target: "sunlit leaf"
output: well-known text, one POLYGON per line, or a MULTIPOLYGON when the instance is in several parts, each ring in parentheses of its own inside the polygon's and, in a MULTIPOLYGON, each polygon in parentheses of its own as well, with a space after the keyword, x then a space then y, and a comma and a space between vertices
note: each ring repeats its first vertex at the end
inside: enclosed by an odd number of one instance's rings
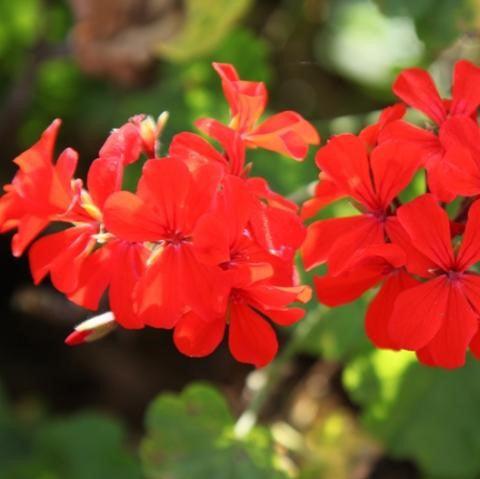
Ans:
POLYGON ((281 479, 285 477, 275 466, 275 458, 269 433, 264 428, 255 428, 247 437, 240 439, 235 437, 233 429, 234 421, 223 398, 217 391, 206 385, 194 384, 185 389, 181 395, 165 394, 158 397, 149 408, 146 419, 147 436, 142 445, 142 452, 145 474, 148 479, 159 479, 163 478, 176 479, 281 479))
POLYGON ((183 27, 180 33, 167 42, 159 44, 157 48, 158 54, 171 60, 178 61, 185 61, 207 53, 213 49, 226 35, 234 24, 245 13, 249 6, 251 0, 186 0, 185 5, 185 18, 183 27))
POLYGON ((362 419, 367 429, 384 443, 390 453, 395 457, 414 460, 429 476, 448 479, 475 479, 480 473, 480 436, 477 431, 480 420, 480 363, 470 359, 464 368, 453 371, 433 369, 418 364, 413 354, 404 352, 400 353, 378 350, 368 355, 357 358, 348 365, 344 373, 344 383, 353 400, 363 408, 362 419))

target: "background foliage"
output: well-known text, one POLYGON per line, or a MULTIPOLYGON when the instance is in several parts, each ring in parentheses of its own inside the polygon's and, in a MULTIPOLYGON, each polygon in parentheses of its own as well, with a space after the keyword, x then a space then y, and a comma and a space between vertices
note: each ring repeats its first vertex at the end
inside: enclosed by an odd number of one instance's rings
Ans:
MULTIPOLYGON (((179 356, 172 347, 168 333, 160 331, 123 332, 100 343, 71 351, 62 346, 62 338, 85 313, 66 303, 47 286, 32 290, 25 263, 8 257, 8 240, 3 237, 0 265, 8 282, 1 292, 3 323, 0 339, 0 377, 7 392, 0 394, 0 477, 7 479, 104 479, 289 478, 361 478, 480 479, 480 366, 471 360, 460 372, 435 371, 418 365, 409 354, 373 350, 362 329, 366 299, 331 311, 309 305, 313 330, 303 336, 290 327, 282 341, 295 334, 294 358, 273 370, 251 374, 248 368, 234 364, 224 348, 210 358, 195 361, 179 356), (275 379, 260 415, 261 424, 242 437, 234 422, 271 374, 275 379)), ((0 1, 0 139, 2 154, 1 181, 6 182, 12 174, 11 159, 29 145, 55 116, 64 120, 60 143, 80 150, 83 170, 93 159, 108 131, 139 111, 155 115, 166 109, 171 115, 163 140, 166 146, 174 133, 191 128, 194 120, 201 116, 226 117, 227 111, 217 77, 209 65, 213 60, 234 63, 243 77, 267 81, 271 93, 270 110, 296 109, 315 124, 325 140, 331 134, 358 130, 394 99, 389 88, 399 69, 416 65, 429 68, 445 92, 449 87, 452 64, 461 56, 480 63, 480 3, 476 0, 228 0, 69 0, 0 1)), ((305 186, 317 177, 312 154, 302 165, 266 152, 252 152, 255 173, 266 176, 274 188, 300 201, 305 198, 305 186)), ((340 202, 322 214, 348 215, 348 205, 340 202)), ((138 166, 130 171, 130 180, 140 173, 138 166)))

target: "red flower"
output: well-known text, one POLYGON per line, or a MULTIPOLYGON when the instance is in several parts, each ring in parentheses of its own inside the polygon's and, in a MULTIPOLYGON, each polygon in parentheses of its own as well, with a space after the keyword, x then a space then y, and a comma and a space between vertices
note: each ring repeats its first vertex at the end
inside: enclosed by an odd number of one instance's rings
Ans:
MULTIPOLYGON (((389 325, 389 332, 394 341, 402 348, 416 351, 420 360, 426 364, 448 368, 454 368, 464 365, 466 350, 478 330, 480 305, 480 276, 468 269, 480 259, 480 202, 475 202, 470 209, 463 239, 457 253, 452 249, 450 225, 446 212, 441 209, 431 195, 424 195, 399 208, 397 213, 398 219, 405 232, 404 237, 398 235, 394 240, 406 249, 407 257, 406 269, 428 280, 400 293, 395 303, 389 325)), ((476 354, 480 353, 477 343, 477 348, 472 344, 472 351, 476 354)))
POLYGON ((313 223, 308 227, 306 239, 302 247, 302 254, 305 267, 309 269, 323 263, 328 262, 330 272, 335 275, 348 263, 353 253, 358 249, 362 249, 371 245, 384 243, 390 218, 393 213, 392 202, 399 193, 408 185, 419 165, 419 159, 415 149, 392 142, 386 142, 375 148, 369 153, 367 145, 355 135, 345 134, 333 138, 330 142, 317 153, 316 160, 318 167, 327 175, 337 194, 332 196, 335 200, 339 194, 350 196, 361 211, 360 215, 343 218, 320 220, 313 223))
MULTIPOLYGON (((267 101, 267 90, 262 82, 243 81, 239 77, 234 67, 228 64, 214 63, 214 68, 221 77, 223 90, 230 107, 231 118, 228 128, 239 132, 248 147, 259 147, 279 153, 301 161, 307 154, 309 145, 318 144, 320 139, 315 129, 298 113, 291 111, 285 111, 272 116, 259 125, 256 125, 265 109, 267 101)), ((196 126, 203 132, 221 142, 228 134, 224 125, 213 119, 201 119, 196 122, 196 126)))
POLYGON ((136 194, 125 192, 115 193, 106 201, 104 213, 106 229, 120 239, 130 242, 153 243, 151 256, 148 262, 149 266, 139 281, 136 290, 136 300, 138 304, 138 312, 142 322, 152 326, 169 328, 174 326, 183 313, 190 309, 201 315, 209 315, 216 302, 216 295, 214 287, 216 271, 199 262, 195 255, 192 243, 192 234, 198 219, 210 209, 216 197, 222 172, 215 164, 202 165, 192 173, 183 162, 176 159, 167 158, 158 160, 150 160, 145 164, 136 194))
POLYGON ((421 111, 439 126, 450 116, 470 116, 475 114, 480 104, 480 69, 466 60, 460 60, 455 65, 453 77, 452 94, 452 100, 445 100, 441 98, 430 75, 424 70, 417 68, 405 69, 397 78, 393 86, 393 92, 408 105, 421 111))
POLYGON ((5 193, 0 199, 0 227, 2 232, 17 229, 12 241, 12 251, 15 256, 20 256, 33 239, 46 227, 51 220, 62 216, 70 209, 80 193, 81 183, 72 179, 77 162, 77 153, 71 149, 64 150, 58 159, 57 163, 53 165, 53 153, 58 130, 61 124, 60 120, 55 120, 45 131, 38 142, 14 160, 19 169, 11 184, 4 186, 5 193))
POLYGON ((304 310, 300 308, 289 308, 290 303, 297 301, 306 302, 310 299, 310 289, 304 286, 282 287, 268 284, 268 279, 256 274, 266 271, 262 268, 258 271, 250 268, 231 269, 224 277, 224 281, 230 279, 230 292, 225 316, 217 316, 207 320, 191 312, 184 315, 175 327, 174 338, 177 348, 186 355, 195 357, 209 355, 221 343, 227 323, 229 327, 229 345, 232 355, 239 361, 262 367, 269 363, 277 353, 278 345, 275 332, 267 319, 279 325, 288 326, 300 320, 304 315, 304 310))
POLYGON ((222 340, 226 324, 229 323, 229 343, 231 352, 237 360, 261 367, 271 361, 278 347, 275 333, 267 319, 281 325, 289 325, 299 320, 305 314, 301 308, 288 308, 291 302, 309 300, 310 290, 303 286, 293 286, 293 264, 282 261, 260 249, 248 228, 249 220, 256 206, 253 196, 242 180, 232 176, 224 178, 222 191, 214 211, 203 216, 197 223, 193 236, 193 243, 198 259, 208 264, 221 266, 222 274, 218 287, 223 297, 222 314, 214 314, 209 318, 202 318, 193 312, 189 312, 180 319, 175 328, 174 339, 177 346, 183 353, 192 356, 203 356, 212 352, 222 340))
POLYGON ((460 141, 463 137, 462 131, 463 127, 458 128, 458 124, 463 125, 470 130, 476 128, 476 115, 480 101, 480 69, 467 61, 463 60, 456 63, 454 74, 451 100, 442 100, 439 95, 431 78, 427 72, 417 68, 406 70, 399 75, 393 87, 394 92, 409 105, 421 111, 434 121, 439 128, 438 135, 434 131, 422 129, 400 120, 388 125, 380 135, 380 140, 391 139, 401 140, 416 144, 421 150, 424 165, 428 173, 428 183, 430 191, 437 196, 438 200, 449 202, 463 192, 461 179, 453 178, 450 173, 462 172, 462 164, 457 158, 457 150, 449 151, 449 147, 455 140, 457 134, 460 141))
MULTIPOLYGON (((315 187, 313 198, 308 200, 303 204, 301 213, 302 219, 307 219, 316 215, 319 211, 333 202, 346 196, 347 192, 342 190, 335 180, 331 179, 325 171, 320 171, 319 176, 319 180, 315 187)), ((381 134, 387 125, 403 117, 406 108, 401 104, 396 104, 383 110, 380 115, 378 122, 363 129, 359 134, 359 138, 364 141, 368 149, 372 149, 378 144, 381 134)))
POLYGON ((305 238, 305 229, 297 213, 299 208, 295 203, 272 191, 264 178, 247 178, 249 167, 245 168, 245 149, 238 133, 225 128, 228 132, 224 140, 226 150, 224 156, 202 138, 195 134, 184 132, 177 135, 173 138, 169 151, 170 156, 186 163, 190 169, 194 169, 199 165, 212 163, 221 167, 227 175, 229 173, 246 179, 245 185, 253 194, 253 200, 256 205, 252 210, 251 221, 252 231, 260 245, 270 253, 290 260, 305 238))
POLYGON ((115 238, 105 230, 103 219, 103 206, 109 196, 120 189, 122 185, 124 167, 138 159, 143 150, 143 141, 138 127, 132 123, 127 123, 110 135, 100 151, 99 156, 90 167, 87 180, 88 192, 82 189, 76 200, 63 215, 53 218, 73 225, 62 231, 42 237, 33 244, 29 253, 30 266, 35 284, 41 282, 47 274, 50 274, 53 285, 60 291, 64 292, 73 302, 90 309, 96 309, 103 293, 109 288, 110 305, 119 323, 125 327, 141 327, 133 309, 132 292, 127 289, 133 287, 143 271, 146 257, 145 245, 128 243, 115 238))

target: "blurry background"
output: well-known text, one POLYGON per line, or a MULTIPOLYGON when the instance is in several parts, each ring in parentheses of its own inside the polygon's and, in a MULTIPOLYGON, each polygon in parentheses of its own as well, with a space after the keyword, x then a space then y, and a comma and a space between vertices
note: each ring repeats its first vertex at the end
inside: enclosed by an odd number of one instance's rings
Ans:
MULTIPOLYGON (((192 391, 192 397, 163 396, 148 417, 150 439, 142 444, 142 457, 149 477, 164 479, 300 477, 304 479, 381 478, 480 479, 480 367, 471 362, 455 374, 417 367, 410 355, 372 350, 363 332, 364 301, 323 313, 312 335, 299 346, 299 355, 282 374, 280 385, 262 414, 268 428, 257 428, 249 443, 217 442, 221 430, 224 435, 249 398, 243 387, 250 368, 235 364, 224 347, 207 359, 191 360, 175 352, 169 331, 118 332, 98 343, 70 350, 62 340, 87 314, 64 301, 48 284, 33 289, 26 259, 15 260, 9 254, 9 238, 1 237, 0 267, 2 272, 0 354, 0 479, 94 479, 142 477, 137 451, 144 429, 145 408, 159 392, 180 391, 194 380, 211 382, 229 403, 207 388, 192 391), (201 402, 216 404, 225 413, 221 422, 216 414, 191 420, 192 403, 202 412, 201 402), (190 457, 189 463, 180 467, 178 457, 190 457), (197 460, 211 465, 189 469, 197 460)), ((158 114, 167 109, 171 116, 163 138, 165 145, 174 133, 191 128, 194 120, 204 115, 224 119, 228 113, 218 79, 210 65, 213 60, 233 63, 245 79, 267 81, 270 93, 269 110, 295 109, 314 123, 325 140, 329 134, 358 130, 394 99, 389 86, 401 68, 417 65, 429 68, 445 93, 448 89, 453 62, 463 57, 480 63, 480 1, 470 0, 19 0, 0 2, 0 180, 6 184, 14 172, 11 160, 33 142, 55 116, 64 119, 58 147, 70 146, 81 152, 81 172, 85 171, 111 129, 137 113, 158 114)), ((253 152, 254 172, 265 176, 278 191, 291 195, 316 178, 312 156, 301 165, 266 152, 253 152)))

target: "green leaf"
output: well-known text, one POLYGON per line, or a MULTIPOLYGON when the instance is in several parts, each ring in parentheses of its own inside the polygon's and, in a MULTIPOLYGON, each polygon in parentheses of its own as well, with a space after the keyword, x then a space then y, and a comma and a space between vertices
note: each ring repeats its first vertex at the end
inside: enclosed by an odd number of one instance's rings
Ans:
POLYGON ((451 43, 461 34, 465 27, 471 25, 474 18, 475 8, 473 3, 469 0, 405 0, 400 2, 397 0, 374 0, 384 14, 393 17, 410 17, 414 22, 418 34, 420 38, 425 44, 428 50, 431 50, 434 54, 451 43))
POLYGON ((43 469, 54 471, 60 477, 71 479, 103 479, 109 477, 117 479, 139 479, 140 473, 134 460, 123 448, 124 433, 119 424, 105 417, 91 413, 83 413, 68 419, 52 421, 40 430, 36 438, 34 450, 41 459, 43 469))
POLYGON ((247 10, 250 4, 250 0, 186 0, 185 13, 186 17, 184 25, 180 33, 171 40, 157 46, 157 50, 160 55, 174 61, 186 61, 208 53, 219 44, 236 22, 247 10))
POLYGON ((146 415, 147 436, 144 440, 141 449, 146 478, 159 479, 165 478, 174 479, 281 479, 285 477, 280 471, 276 469, 271 437, 266 429, 257 427, 245 438, 236 438, 234 434, 234 420, 223 397, 215 390, 205 384, 192 384, 179 395, 165 394, 158 397, 151 405, 146 415))
POLYGON ((320 32, 316 41, 316 56, 319 61, 327 62, 329 67, 345 76, 365 85, 385 92, 390 90, 390 85, 399 69, 409 67, 421 61, 423 52, 423 46, 416 33, 414 23, 409 17, 390 17, 383 15, 371 0, 342 0, 337 2, 332 2, 332 9, 329 21, 325 30, 320 32))
POLYGON ((405 352, 399 353, 379 350, 357 359, 349 364, 344 373, 344 383, 353 400, 363 407, 362 419, 367 429, 384 443, 394 457, 413 459, 427 475, 438 478, 475 479, 480 473, 480 436, 477 431, 480 420, 480 363, 470 359, 464 368, 453 371, 434 369, 419 365, 413 354, 405 352))
POLYGON ((140 479, 140 467, 133 455, 129 454, 123 445, 125 439, 123 429, 114 421, 98 414, 90 413, 78 414, 65 419, 39 418, 30 404, 23 407, 25 417, 18 417, 9 407, 0 390, 0 478, 5 479, 103 479, 107 478, 124 479, 140 479))

